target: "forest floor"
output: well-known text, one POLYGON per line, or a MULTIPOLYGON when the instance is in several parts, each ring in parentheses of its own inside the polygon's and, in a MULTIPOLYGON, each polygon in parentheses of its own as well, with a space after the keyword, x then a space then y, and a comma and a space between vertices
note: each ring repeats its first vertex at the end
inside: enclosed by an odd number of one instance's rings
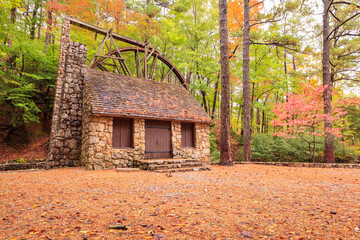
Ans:
POLYGON ((7 144, 3 142, 0 143, 0 163, 8 161, 13 161, 17 160, 22 159, 27 162, 33 160, 42 160, 46 159, 47 153, 47 145, 49 141, 49 136, 47 135, 43 135, 30 140, 29 143, 20 145, 15 145, 7 144))
POLYGON ((81 168, 74 168, 0 173, 0 211, 1 215, 0 239, 242 239, 246 238, 261 239, 360 239, 360 169, 332 169, 298 168, 255 165, 248 164, 231 167, 212 166, 212 171, 177 173, 170 177, 163 174, 142 171, 138 172, 120 173, 114 170, 86 171, 81 168), (110 229, 109 225, 126 225, 126 230, 110 229))

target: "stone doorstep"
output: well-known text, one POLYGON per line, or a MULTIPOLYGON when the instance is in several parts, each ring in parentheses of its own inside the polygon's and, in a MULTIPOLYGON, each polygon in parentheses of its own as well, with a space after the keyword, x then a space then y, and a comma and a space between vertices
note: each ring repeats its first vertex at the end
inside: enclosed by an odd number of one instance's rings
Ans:
POLYGON ((136 172, 141 170, 138 168, 117 168, 116 171, 119 172, 136 172))
POLYGON ((197 171, 209 171, 212 169, 209 167, 196 167, 192 168, 184 168, 172 169, 156 170, 153 172, 162 173, 173 173, 180 172, 197 171))
POLYGON ((198 160, 192 159, 155 159, 157 160, 150 159, 152 160, 148 159, 150 160, 137 160, 142 164, 149 164, 147 165, 154 164, 160 165, 169 164, 178 164, 185 163, 198 162, 198 160))
POLYGON ((192 163, 176 164, 170 164, 158 165, 154 164, 148 165, 148 169, 151 170, 171 169, 182 168, 190 168, 201 167, 204 165, 200 162, 190 162, 192 163))

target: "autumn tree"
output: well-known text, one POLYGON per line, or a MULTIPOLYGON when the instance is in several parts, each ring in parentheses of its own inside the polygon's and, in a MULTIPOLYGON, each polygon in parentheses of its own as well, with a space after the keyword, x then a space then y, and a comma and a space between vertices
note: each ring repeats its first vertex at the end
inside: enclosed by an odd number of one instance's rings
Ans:
MULTIPOLYGON (((322 97, 327 87, 328 86, 315 86, 308 83, 303 85, 298 94, 288 94, 287 102, 276 104, 273 109, 276 118, 272 122, 273 127, 279 127, 278 131, 272 135, 288 138, 292 138, 299 137, 307 143, 311 161, 315 162, 315 153, 317 138, 324 136, 324 132, 321 126, 326 122, 333 122, 341 119, 340 117, 346 113, 343 108, 336 107, 331 115, 324 112, 324 104, 322 97)), ((341 129, 337 128, 333 128, 330 133, 333 136, 341 136, 341 129)))

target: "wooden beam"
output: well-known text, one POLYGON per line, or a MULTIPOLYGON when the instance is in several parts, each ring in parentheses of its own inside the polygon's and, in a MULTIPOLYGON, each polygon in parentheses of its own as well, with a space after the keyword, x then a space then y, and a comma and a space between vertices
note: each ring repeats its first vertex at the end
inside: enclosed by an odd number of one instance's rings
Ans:
MULTIPOLYGON (((82 21, 71 17, 69 16, 65 16, 64 18, 68 19, 72 25, 74 25, 91 31, 96 33, 101 34, 106 36, 107 35, 109 31, 105 29, 99 27, 82 21)), ((146 44, 140 41, 115 33, 112 33, 112 37, 117 40, 124 42, 140 47, 145 47, 146 44)), ((149 45, 149 47, 152 49, 156 49, 154 50, 158 53, 160 52, 155 48, 153 46, 149 45)))
POLYGON ((155 56, 152 63, 150 75, 150 80, 153 80, 155 72, 156 66, 156 62, 158 58, 158 55, 155 55, 155 56))
POLYGON ((96 55, 96 57, 101 58, 106 58, 120 60, 124 60, 124 58, 120 57, 114 57, 106 55, 96 55))

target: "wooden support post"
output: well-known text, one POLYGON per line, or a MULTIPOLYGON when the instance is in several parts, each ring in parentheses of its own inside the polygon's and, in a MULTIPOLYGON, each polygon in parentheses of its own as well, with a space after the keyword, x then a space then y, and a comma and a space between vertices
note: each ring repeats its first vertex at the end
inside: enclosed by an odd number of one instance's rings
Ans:
POLYGON ((153 60, 150 73, 150 80, 153 80, 156 68, 156 64, 158 57, 158 55, 156 55, 153 60))

